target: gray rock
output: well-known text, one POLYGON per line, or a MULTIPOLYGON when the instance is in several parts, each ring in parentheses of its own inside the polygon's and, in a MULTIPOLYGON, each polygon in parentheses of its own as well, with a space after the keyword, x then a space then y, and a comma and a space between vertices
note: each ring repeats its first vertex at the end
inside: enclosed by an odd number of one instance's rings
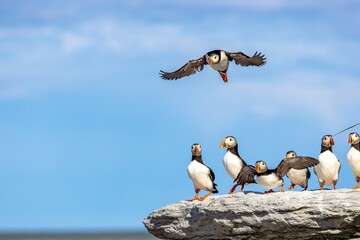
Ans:
POLYGON ((360 190, 341 189, 337 190, 314 191, 275 193, 266 194, 253 192, 237 193, 231 195, 215 196, 208 197, 204 202, 195 201, 191 202, 183 201, 163 207, 155 211, 142 221, 150 233, 159 238, 166 239, 339 239, 360 238, 360 190))

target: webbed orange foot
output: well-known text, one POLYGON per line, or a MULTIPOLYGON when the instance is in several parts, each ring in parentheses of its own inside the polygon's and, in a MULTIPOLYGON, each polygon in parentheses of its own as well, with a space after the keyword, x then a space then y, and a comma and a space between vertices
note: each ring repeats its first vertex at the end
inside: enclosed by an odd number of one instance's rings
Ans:
POLYGON ((200 198, 199 197, 199 201, 202 201, 206 199, 212 192, 213 191, 209 191, 206 195, 200 198))
POLYGON ((199 200, 198 196, 199 194, 200 193, 196 193, 194 198, 189 200, 186 200, 191 202, 195 200, 199 200))

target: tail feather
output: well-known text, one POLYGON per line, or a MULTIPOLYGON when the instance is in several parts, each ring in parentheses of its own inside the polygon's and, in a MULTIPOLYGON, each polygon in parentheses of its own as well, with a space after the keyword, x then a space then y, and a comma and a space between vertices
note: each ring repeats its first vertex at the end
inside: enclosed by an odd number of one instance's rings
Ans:
POLYGON ((217 187, 216 189, 217 184, 213 183, 213 186, 212 193, 218 193, 217 187))

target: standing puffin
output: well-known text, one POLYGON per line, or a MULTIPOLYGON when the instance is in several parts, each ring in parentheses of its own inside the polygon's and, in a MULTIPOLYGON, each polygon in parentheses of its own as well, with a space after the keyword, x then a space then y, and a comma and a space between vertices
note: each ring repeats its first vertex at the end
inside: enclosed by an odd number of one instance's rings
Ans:
MULTIPOLYGON (((309 179, 311 175, 309 170, 308 168, 300 169, 292 169, 294 168, 290 169, 286 175, 290 180, 291 184, 290 188, 289 186, 289 190, 290 190, 294 189, 295 185, 298 185, 304 188, 303 191, 307 190, 308 184, 308 179, 309 179)), ((295 151, 288 151, 284 160, 286 161, 291 158, 296 157, 297 157, 297 155, 295 151)), ((303 156, 299 158, 308 158, 303 156)))
POLYGON ((188 174, 194 185, 195 191, 195 197, 189 201, 197 200, 202 201, 206 199, 211 193, 218 193, 218 190, 216 188, 217 184, 214 183, 215 175, 211 168, 208 167, 203 163, 201 153, 202 155, 202 150, 200 144, 193 144, 191 149, 192 153, 192 159, 187 169, 188 174), (198 199, 198 197, 200 190, 205 190, 209 192, 204 196, 198 199))
POLYGON ((198 71, 201 71, 204 67, 204 65, 209 64, 214 70, 218 71, 220 75, 225 83, 228 81, 227 75, 227 71, 229 66, 229 61, 234 60, 237 65, 239 64, 242 66, 263 66, 266 62, 266 58, 260 53, 255 52, 255 54, 251 57, 248 56, 241 52, 233 53, 222 50, 214 50, 207 53, 203 56, 195 60, 191 60, 183 66, 174 72, 165 72, 161 70, 160 73, 161 77, 166 80, 176 80, 180 78, 194 74, 198 71))
POLYGON ((282 177, 289 173, 289 169, 295 169, 300 170, 307 169, 307 167, 313 166, 319 163, 319 161, 313 158, 309 157, 290 157, 292 158, 283 159, 275 169, 268 169, 267 164, 263 161, 257 161, 255 167, 249 168, 249 171, 241 171, 237 179, 239 184, 245 184, 254 181, 256 175, 256 183, 265 188, 269 189, 268 193, 269 192, 274 192, 273 189, 277 187, 282 186, 280 192, 284 192, 284 181, 282 177))
POLYGON ((347 154, 347 160, 355 176, 356 182, 356 186, 351 189, 357 189, 359 188, 360 176, 360 137, 358 133, 354 132, 353 132, 349 134, 348 143, 352 144, 351 145, 350 149, 347 154))
MULTIPOLYGON (((227 150, 223 158, 223 164, 227 172, 231 178, 235 181, 243 167, 247 166, 246 162, 241 158, 238 152, 238 144, 236 139, 232 136, 227 136, 221 141, 220 146, 222 148, 227 148, 227 150)), ((240 184, 236 183, 231 189, 229 193, 230 194, 234 192, 237 186, 242 185, 243 185, 241 191, 243 190, 244 186, 244 184, 240 184)))
POLYGON ((321 148, 321 152, 319 156, 318 155, 319 164, 314 167, 314 171, 318 178, 319 183, 320 185, 320 189, 323 190, 324 189, 324 185, 329 185, 333 184, 333 188, 336 189, 336 185, 338 180, 339 173, 341 166, 339 159, 338 159, 332 151, 332 147, 334 144, 334 140, 332 136, 333 135, 326 135, 322 137, 321 148))
POLYGON ((263 161, 257 161, 255 166, 256 174, 257 177, 256 180, 259 185, 270 190, 267 192, 274 192, 273 189, 282 186, 280 192, 284 192, 284 181, 281 175, 277 172, 277 168, 275 169, 268 169, 267 164, 263 161))

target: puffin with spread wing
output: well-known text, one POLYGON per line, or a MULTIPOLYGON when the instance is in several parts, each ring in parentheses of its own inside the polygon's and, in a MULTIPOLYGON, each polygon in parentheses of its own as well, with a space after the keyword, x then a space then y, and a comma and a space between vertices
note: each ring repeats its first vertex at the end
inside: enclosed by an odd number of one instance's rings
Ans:
POLYGON ((246 170, 248 171, 241 171, 236 179, 237 183, 242 185, 244 184, 253 182, 256 175, 256 183, 265 188, 269 189, 268 193, 269 192, 274 192, 273 189, 277 187, 282 186, 280 192, 284 192, 284 181, 282 177, 288 173, 290 169, 304 169, 318 164, 320 162, 316 159, 311 157, 298 156, 300 157, 295 157, 283 159, 275 169, 268 169, 267 164, 263 161, 257 161, 255 167, 251 167, 246 170))
MULTIPOLYGON (((303 191, 307 190, 308 184, 308 180, 311 176, 311 174, 308 168, 304 168, 302 169, 290 169, 286 175, 290 180, 291 184, 290 188, 289 186, 289 190, 290 190, 294 189, 295 185, 299 185, 299 186, 303 187, 303 191)), ((296 152, 291 150, 286 153, 285 161, 289 159, 290 158, 297 157, 297 156, 296 152)))
POLYGON ((257 52, 251 57, 241 52, 232 53, 222 50, 214 50, 207 53, 203 56, 195 60, 191 60, 183 66, 174 72, 165 72, 161 70, 160 73, 161 77, 166 80, 176 80, 196 73, 202 70, 205 65, 209 64, 214 70, 218 71, 220 75, 225 83, 228 81, 227 75, 227 71, 229 66, 229 62, 234 60, 237 65, 246 66, 263 66, 266 62, 266 58, 262 54, 257 52))

